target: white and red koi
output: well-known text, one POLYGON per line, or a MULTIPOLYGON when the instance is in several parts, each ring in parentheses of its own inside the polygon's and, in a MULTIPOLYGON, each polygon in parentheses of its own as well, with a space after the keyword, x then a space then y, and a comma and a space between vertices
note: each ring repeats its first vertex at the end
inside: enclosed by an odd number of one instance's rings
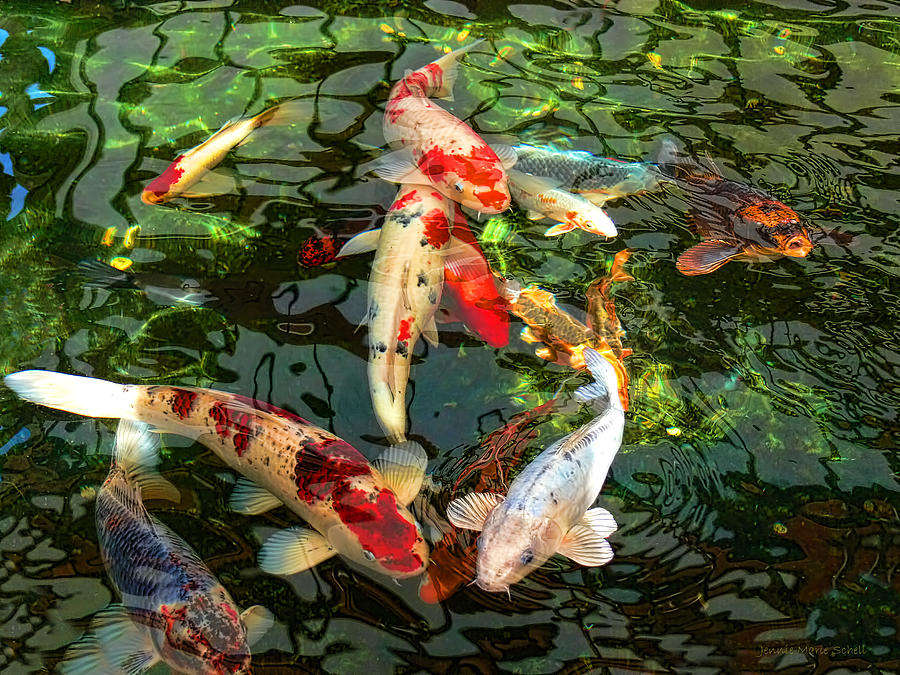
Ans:
POLYGON ((245 142, 253 131, 264 125, 285 124, 295 123, 305 115, 298 110, 298 106, 309 106, 308 102, 295 100, 274 106, 252 117, 229 121, 205 141, 181 154, 155 179, 142 190, 141 199, 148 204, 161 204, 177 197, 193 197, 214 193, 224 193, 233 189, 234 181, 229 177, 210 173, 234 147, 245 142), (210 184, 206 186, 198 185, 203 180, 210 184))
POLYGON ((558 222, 547 230, 544 236, 555 236, 577 228, 593 234, 608 237, 616 236, 617 230, 613 222, 602 209, 581 196, 558 189, 545 179, 526 174, 516 170, 509 171, 511 193, 517 204, 526 210, 529 218, 533 220, 549 218, 558 222))
POLYGON ((403 185, 391 206, 381 229, 368 231, 352 239, 341 251, 342 256, 376 249, 369 280, 367 320, 369 345, 368 372, 370 391, 376 418, 392 443, 405 439, 407 421, 405 396, 413 348, 421 334, 433 345, 438 344, 434 315, 441 298, 445 264, 444 251, 450 242, 451 232, 449 220, 452 215, 452 203, 430 187, 421 185, 403 185))
POLYGON ((510 203, 506 169, 515 164, 515 152, 508 146, 490 146, 464 122, 431 101, 429 97, 450 98, 457 75, 459 58, 478 42, 445 55, 420 69, 408 73, 392 87, 385 111, 383 127, 385 138, 393 148, 403 148, 382 158, 376 173, 385 180, 401 183, 419 183, 432 186, 448 198, 483 213, 499 213, 507 209, 510 203))
POLYGON ((586 348, 583 355, 596 382, 579 388, 575 394, 580 400, 605 406, 602 413, 584 426, 554 443, 530 463, 511 483, 506 497, 496 493, 476 492, 450 502, 447 513, 450 521, 455 527, 482 531, 476 564, 476 582, 482 589, 492 592, 504 591, 539 566, 555 553, 560 553, 580 564, 593 567, 606 564, 613 558, 613 552, 607 540, 617 527, 611 514, 601 507, 590 508, 598 496, 612 462, 621 444, 624 425, 624 412, 616 392, 617 384, 616 374, 610 363, 594 350, 586 348))
POLYGON ((429 551, 407 506, 419 491, 426 462, 424 451, 414 442, 390 448, 372 464, 349 443, 289 412, 246 397, 210 389, 147 385, 122 385, 103 380, 43 371, 24 371, 6 376, 5 383, 23 398, 45 406, 94 417, 124 418, 145 422, 162 431, 193 438, 213 451, 228 465, 250 479, 238 481, 231 505, 244 514, 261 513, 284 504, 316 529, 294 528, 276 533, 265 542, 260 552, 260 566, 269 573, 290 574, 307 569, 338 553, 371 570, 394 577, 409 577, 424 571, 429 551))
POLYGON ((228 592, 186 542, 146 511, 141 497, 179 497, 176 489, 151 469, 157 456, 158 438, 144 425, 125 420, 119 423, 111 471, 97 494, 95 517, 101 555, 112 583, 124 602, 105 609, 93 620, 93 633, 72 646, 58 668, 65 675, 73 675, 120 672, 141 673, 160 660, 178 672, 208 675, 250 673, 250 644, 273 624, 271 613, 257 605, 241 613, 228 592))

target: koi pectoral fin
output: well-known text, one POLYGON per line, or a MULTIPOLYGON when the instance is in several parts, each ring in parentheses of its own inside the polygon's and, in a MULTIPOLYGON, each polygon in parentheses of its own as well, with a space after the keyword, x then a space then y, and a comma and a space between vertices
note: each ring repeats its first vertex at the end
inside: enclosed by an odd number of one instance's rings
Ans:
POLYGON ((111 605, 97 614, 91 625, 91 632, 69 648, 63 660, 58 666, 59 672, 65 675, 89 675, 97 673, 124 673, 130 675, 142 673, 161 659, 154 648, 150 631, 136 623, 122 605, 111 605))
POLYGON ((568 222, 559 222, 555 225, 550 227, 544 232, 544 236, 549 237, 560 235, 575 229, 577 227, 573 224, 568 222))
POLYGON ((335 555, 336 551, 320 533, 304 528, 296 527, 276 532, 264 543, 259 552, 258 559, 260 568, 266 573, 284 575, 294 574, 309 569, 335 555))
POLYGON ((247 642, 251 646, 266 634, 270 628, 274 625, 275 618, 271 611, 260 605, 254 605, 244 610, 240 615, 241 620, 246 630, 247 642))
POLYGON ((410 504, 420 492, 423 483, 427 461, 427 456, 421 445, 414 441, 406 441, 391 447, 374 460, 373 465, 382 475, 388 485, 396 495, 399 503, 404 506, 410 504))
POLYGON ((255 515, 267 512, 282 505, 281 500, 249 479, 239 478, 231 495, 229 505, 232 510, 243 515, 255 515))
POLYGON ((376 250, 382 230, 380 229, 370 230, 357 234, 345 243, 338 253, 336 257, 343 257, 365 253, 376 250))
POLYGON ((411 151, 407 149, 401 149, 381 156, 372 170, 378 177, 390 182, 405 184, 413 184, 430 185, 431 181, 415 164, 411 151))
POLYGON ((676 262, 676 268, 684 275, 698 275, 710 273, 718 269, 730 260, 741 254, 742 250, 739 246, 720 240, 706 240, 690 248, 680 255, 676 262))
POLYGON ((614 555, 611 547, 606 538, 616 529, 616 524, 611 515, 603 509, 597 508, 587 512, 582 520, 571 528, 561 542, 558 552, 578 563, 587 566, 599 566, 604 565, 611 561, 614 555))
POLYGON ((503 495, 492 493, 471 493, 463 497, 452 500, 449 504, 447 510, 447 517, 453 525, 459 528, 479 531, 483 529, 484 524, 491 511, 506 499, 503 495))

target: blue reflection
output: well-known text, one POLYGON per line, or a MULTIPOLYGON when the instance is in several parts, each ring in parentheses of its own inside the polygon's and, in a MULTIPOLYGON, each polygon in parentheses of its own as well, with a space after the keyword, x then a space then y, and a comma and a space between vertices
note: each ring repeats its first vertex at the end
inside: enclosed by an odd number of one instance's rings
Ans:
MULTIPOLYGON (((39 84, 35 82, 28 86, 25 90, 30 99, 55 98, 52 94, 44 91, 40 88, 39 84)), ((42 103, 37 103, 33 105, 34 109, 37 110, 50 104, 50 101, 42 103)))
POLYGON ((28 193, 27 189, 18 183, 11 191, 11 203, 10 212, 6 219, 8 221, 15 217, 17 215, 23 210, 25 197, 28 193))
POLYGON ((0 29, 0 46, 3 46, 2 45, 8 37, 9 33, 5 30, 4 29, 0 29))
POLYGON ((0 456, 4 455, 16 445, 26 442, 30 438, 31 433, 28 427, 23 427, 5 444, 0 449, 0 456))
POLYGON ((37 48, 43 55, 48 63, 50 73, 54 72, 56 59, 55 53, 47 47, 39 46, 37 48))
POLYGON ((9 153, 0 153, 0 168, 2 168, 3 173, 10 176, 13 176, 12 163, 11 158, 9 153))
POLYGON ((1 117, 7 112, 8 108, 4 107, 5 106, 0 106, 0 117, 1 117))

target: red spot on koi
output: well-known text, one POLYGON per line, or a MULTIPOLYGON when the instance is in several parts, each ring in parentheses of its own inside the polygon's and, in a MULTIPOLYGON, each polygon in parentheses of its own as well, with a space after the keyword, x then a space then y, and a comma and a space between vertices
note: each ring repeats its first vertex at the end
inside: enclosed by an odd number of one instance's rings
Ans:
POLYGON ((401 342, 405 342, 411 338, 411 333, 410 329, 415 320, 414 316, 411 316, 407 319, 401 320, 397 340, 401 342))
POLYGON ((445 214, 442 209, 436 208, 421 217, 424 225, 424 234, 429 244, 436 249, 440 249, 450 239, 450 226, 445 214))
POLYGON ((442 86, 443 76, 443 69, 438 65, 434 63, 426 64, 423 69, 430 77, 434 89, 438 89, 442 86))
POLYGON ((240 458, 248 448, 253 432, 251 425, 251 414, 235 410, 222 402, 216 402, 209 411, 209 416, 216 422, 215 429, 217 435, 224 439, 229 438, 229 429, 235 430, 232 442, 240 458))
POLYGON ((435 180, 447 173, 452 173, 476 187, 476 196, 486 206, 505 210, 509 203, 509 194, 496 189, 498 185, 505 185, 506 174, 499 159, 491 148, 487 144, 473 147, 464 154, 457 154, 446 152, 439 146, 433 147, 419 158, 417 164, 424 173, 435 180), (481 188, 480 195, 477 188, 481 188))
POLYGON ((169 192, 173 185, 177 184, 181 179, 184 173, 184 169, 181 165, 181 158, 178 158, 164 170, 164 172, 150 183, 143 191, 141 197, 145 204, 160 204, 164 199, 165 195, 169 192))
POLYGON ((340 518, 357 537, 363 549, 371 552, 386 569, 399 572, 414 572, 422 567, 423 561, 417 554, 412 551, 418 537, 415 526, 399 514, 395 495, 389 490, 381 490, 373 500, 371 494, 364 490, 349 488, 349 482, 344 482, 334 491, 333 505, 340 518), (379 527, 372 527, 373 523, 377 523, 379 527))
POLYGON ((371 470, 366 459, 354 448, 340 439, 332 438, 317 442, 307 440, 295 455, 294 480, 298 497, 308 504, 327 500, 337 488, 338 483, 349 481, 358 476, 371 476, 371 470))
POLYGON ((390 210, 398 210, 404 208, 411 203, 421 201, 421 198, 417 196, 417 190, 413 189, 400 197, 391 205, 390 210))
POLYGON ((197 397, 197 393, 192 391, 176 388, 173 392, 170 406, 172 411, 178 415, 180 419, 186 419, 192 412, 194 403, 197 397))

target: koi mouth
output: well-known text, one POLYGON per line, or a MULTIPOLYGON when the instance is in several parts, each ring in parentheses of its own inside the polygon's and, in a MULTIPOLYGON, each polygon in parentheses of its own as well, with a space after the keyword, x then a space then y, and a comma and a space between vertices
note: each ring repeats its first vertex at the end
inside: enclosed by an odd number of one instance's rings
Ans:
POLYGON ((141 195, 141 199, 145 204, 152 205, 156 205, 162 203, 163 197, 165 193, 161 193, 147 190, 144 190, 141 195))
POLYGON ((798 237, 787 242, 783 250, 783 254, 790 257, 806 257, 811 251, 813 247, 811 242, 798 237))

